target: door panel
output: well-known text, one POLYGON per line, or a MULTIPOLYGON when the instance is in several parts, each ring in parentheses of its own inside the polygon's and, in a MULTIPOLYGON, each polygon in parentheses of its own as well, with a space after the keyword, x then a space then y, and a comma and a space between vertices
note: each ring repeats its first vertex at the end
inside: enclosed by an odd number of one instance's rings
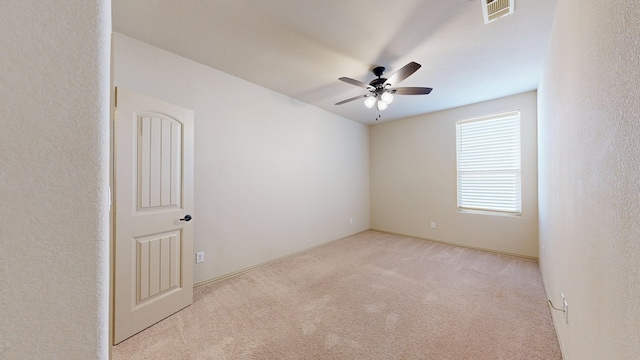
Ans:
POLYGON ((172 232, 142 237, 135 240, 136 278, 136 302, 134 308, 143 305, 152 300, 156 297, 165 295, 181 288, 180 277, 180 269, 177 265, 181 260, 181 244, 179 231, 172 232))
POLYGON ((140 143, 138 147, 138 211, 150 210, 160 207, 173 207, 182 208, 181 195, 181 174, 182 124, 171 117, 154 114, 140 114, 139 119, 139 130, 140 143))
POLYGON ((116 93, 115 148, 114 174, 115 192, 114 343, 119 342, 191 304, 193 296, 192 262, 193 242, 193 223, 180 220, 193 211, 193 125, 194 115, 192 111, 118 87, 116 93))

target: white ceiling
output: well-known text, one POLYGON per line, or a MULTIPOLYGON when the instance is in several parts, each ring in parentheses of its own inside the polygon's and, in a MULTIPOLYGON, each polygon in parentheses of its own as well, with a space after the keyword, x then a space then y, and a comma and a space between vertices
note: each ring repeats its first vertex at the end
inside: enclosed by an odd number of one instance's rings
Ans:
POLYGON ((336 102, 365 93, 365 89, 338 81, 338 77, 347 76, 367 83, 376 77, 369 71, 376 66, 386 66, 388 76, 412 60, 423 66, 399 85, 433 87, 431 95, 397 96, 378 122, 382 122, 469 104, 536 89, 540 79, 557 0, 515 0, 515 13, 487 25, 483 23, 481 0, 166 0, 112 0, 113 27, 116 31, 350 119, 366 124, 375 124, 376 110, 365 108, 362 99, 337 106, 336 102))

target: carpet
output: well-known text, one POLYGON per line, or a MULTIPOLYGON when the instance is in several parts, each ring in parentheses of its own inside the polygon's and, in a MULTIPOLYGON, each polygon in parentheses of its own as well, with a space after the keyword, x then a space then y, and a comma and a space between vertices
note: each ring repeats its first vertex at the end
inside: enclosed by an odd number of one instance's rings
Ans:
POLYGON ((562 359, 545 296, 537 261, 373 231, 368 231, 241 274, 194 289, 194 304, 114 347, 112 359, 396 359, 493 359, 562 359))

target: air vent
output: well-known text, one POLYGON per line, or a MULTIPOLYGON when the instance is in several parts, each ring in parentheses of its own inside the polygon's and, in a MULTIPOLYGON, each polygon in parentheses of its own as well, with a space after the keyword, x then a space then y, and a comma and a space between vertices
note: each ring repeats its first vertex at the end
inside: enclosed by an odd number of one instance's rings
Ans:
POLYGON ((514 9, 513 2, 516 0, 481 0, 484 19, 485 24, 487 24, 498 19, 502 17, 513 13, 514 9))

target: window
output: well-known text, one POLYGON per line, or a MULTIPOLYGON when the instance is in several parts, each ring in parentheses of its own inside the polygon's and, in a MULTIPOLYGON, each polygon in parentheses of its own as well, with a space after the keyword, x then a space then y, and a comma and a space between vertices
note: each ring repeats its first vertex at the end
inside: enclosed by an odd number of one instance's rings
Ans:
POLYGON ((456 123, 457 143, 457 171, 458 211, 488 211, 520 215, 521 209, 520 111, 513 111, 494 115, 471 119, 461 120, 456 123))

